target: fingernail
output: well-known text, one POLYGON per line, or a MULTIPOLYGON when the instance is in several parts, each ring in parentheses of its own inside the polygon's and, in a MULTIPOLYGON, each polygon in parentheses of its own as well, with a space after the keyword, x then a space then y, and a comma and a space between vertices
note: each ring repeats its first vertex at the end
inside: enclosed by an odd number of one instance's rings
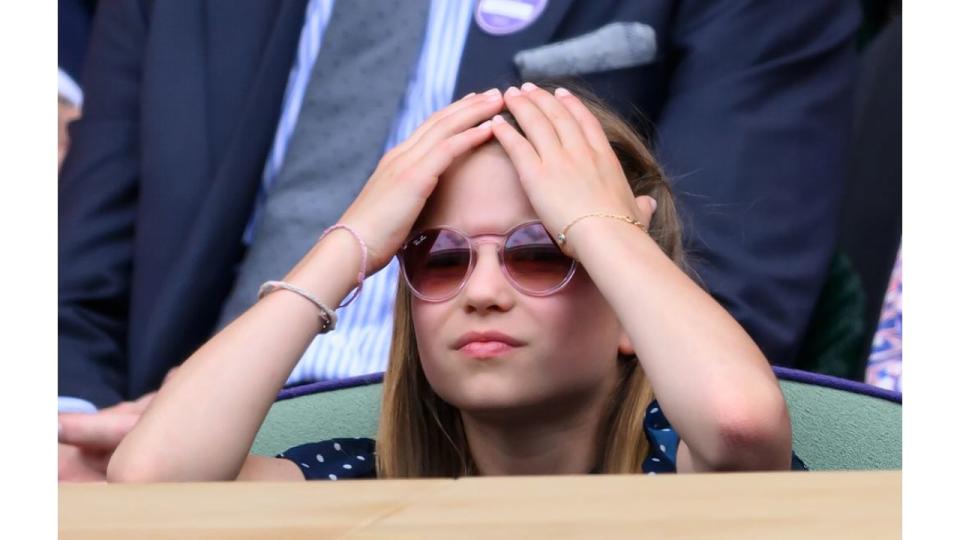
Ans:
POLYGON ((461 99, 467 99, 477 94, 475 92, 471 92, 467 94, 461 99))
POLYGON ((495 115, 492 119, 492 123, 494 124, 498 124, 505 123, 505 121, 502 116, 498 114, 499 115, 495 115))
POLYGON ((525 92, 529 92, 537 88, 538 87, 534 84, 530 82, 525 82, 521 87, 521 89, 525 92))
POLYGON ((564 97, 572 95, 569 91, 564 88, 560 87, 557 87, 555 91, 555 96, 560 97, 564 97))
POLYGON ((656 212, 656 211, 658 204, 656 200, 651 197, 651 202, 652 212, 656 212))
POLYGON ((491 126, 491 122, 492 121, 488 120, 477 126, 482 129, 486 129, 490 127, 491 126))
POLYGON ((505 96, 513 96, 519 94, 520 92, 516 87, 512 86, 510 87, 509 87, 505 93, 505 96))
POLYGON ((500 91, 496 88, 492 88, 492 89, 486 91, 483 95, 489 97, 493 97, 498 96, 500 95, 500 91))

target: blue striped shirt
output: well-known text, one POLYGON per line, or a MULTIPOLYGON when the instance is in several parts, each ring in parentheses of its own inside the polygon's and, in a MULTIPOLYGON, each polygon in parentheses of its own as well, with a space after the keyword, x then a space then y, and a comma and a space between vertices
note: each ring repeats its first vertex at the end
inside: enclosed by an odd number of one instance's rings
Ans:
MULTIPOLYGON (((383 270, 367 278, 360 296, 347 307, 338 310, 337 331, 315 338, 289 377, 288 385, 385 371, 393 326, 393 309, 399 272, 399 266, 394 258, 383 270)), ((402 106, 393 122, 384 152, 406 139, 428 116, 452 101, 459 65, 471 18, 473 2, 457 0, 431 0, 424 42, 415 72, 411 76, 402 106)), ((298 47, 297 58, 289 76, 280 119, 272 148, 267 160, 256 208, 261 208, 281 167, 290 138, 294 130, 314 62, 321 48, 324 32, 332 11, 334 0, 310 0, 298 47)), ((257 214, 255 209, 243 239, 249 244, 257 214)))

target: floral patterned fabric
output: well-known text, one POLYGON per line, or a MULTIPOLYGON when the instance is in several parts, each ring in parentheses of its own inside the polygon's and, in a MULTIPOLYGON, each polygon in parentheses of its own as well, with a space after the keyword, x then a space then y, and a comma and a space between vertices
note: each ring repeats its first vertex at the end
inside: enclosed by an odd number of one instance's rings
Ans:
POLYGON ((885 297, 877 330, 873 341, 871 353, 868 360, 866 375, 866 383, 890 390, 902 392, 901 381, 902 357, 902 283, 901 254, 899 251, 885 297))

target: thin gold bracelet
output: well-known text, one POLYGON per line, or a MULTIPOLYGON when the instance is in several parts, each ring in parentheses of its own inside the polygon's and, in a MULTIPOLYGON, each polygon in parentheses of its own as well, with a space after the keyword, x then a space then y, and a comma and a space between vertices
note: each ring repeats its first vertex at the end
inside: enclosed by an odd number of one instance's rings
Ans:
POLYGON ((643 232, 647 233, 647 227, 639 221, 633 218, 626 216, 599 212, 597 213, 592 213, 577 217, 571 222, 565 226, 557 238, 558 245, 562 247, 566 242, 567 239, 566 234, 570 227, 582 219, 589 217, 606 217, 618 219, 640 228, 643 232))

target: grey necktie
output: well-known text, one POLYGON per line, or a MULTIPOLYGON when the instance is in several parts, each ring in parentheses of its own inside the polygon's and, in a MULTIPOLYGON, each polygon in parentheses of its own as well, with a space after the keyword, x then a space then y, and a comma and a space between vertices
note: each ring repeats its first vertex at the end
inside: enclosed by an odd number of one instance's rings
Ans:
POLYGON ((429 0, 336 0, 306 89, 301 108, 280 172, 269 190, 254 230, 253 241, 239 269, 236 282, 222 310, 218 328, 222 328, 255 302, 258 288, 266 280, 281 279, 312 246, 324 229, 336 221, 357 195, 376 166, 414 70, 424 38, 429 0))

